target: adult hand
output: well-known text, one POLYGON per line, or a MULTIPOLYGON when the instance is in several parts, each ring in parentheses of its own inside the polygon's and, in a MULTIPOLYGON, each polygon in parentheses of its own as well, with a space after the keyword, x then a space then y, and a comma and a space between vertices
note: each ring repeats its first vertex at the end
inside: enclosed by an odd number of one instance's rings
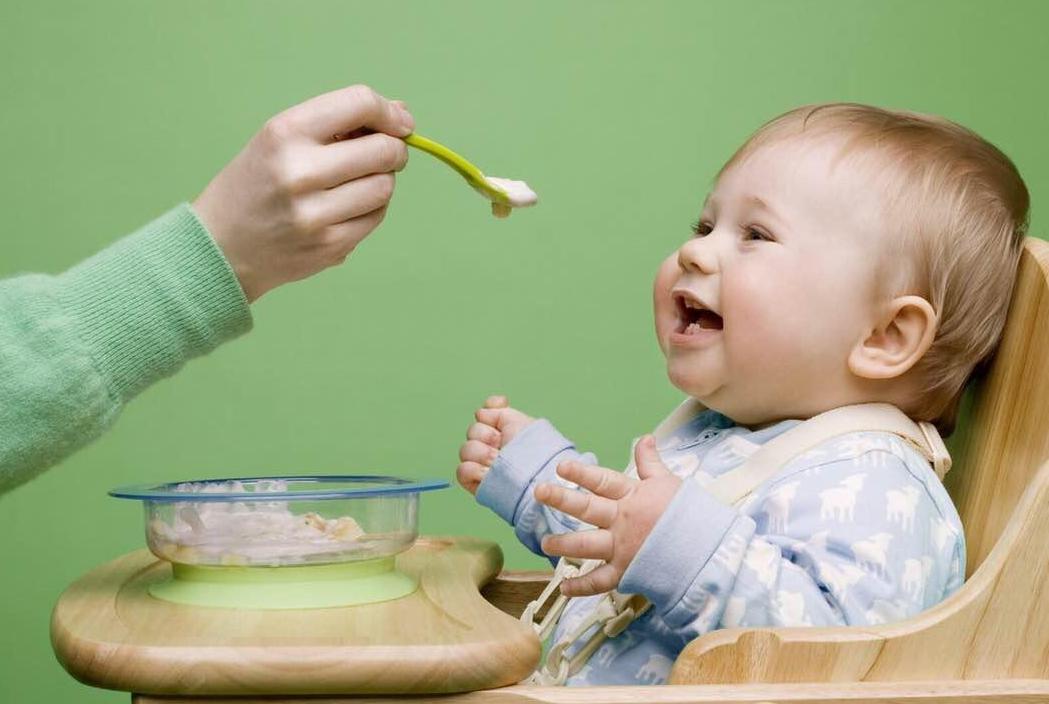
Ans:
POLYGON ((413 132, 414 120, 401 101, 389 101, 367 86, 356 85, 313 98, 272 117, 236 157, 208 185, 192 205, 230 263, 249 301, 284 283, 301 279, 344 261, 354 247, 382 222, 394 189, 394 173, 405 166, 408 150, 401 138, 413 132))
POLYGON ((630 563, 681 485, 682 480, 668 470, 660 458, 652 435, 646 435, 635 445, 635 462, 640 480, 636 480, 617 471, 570 461, 561 463, 557 469, 558 475, 593 493, 582 492, 547 482, 539 484, 533 492, 538 501, 597 527, 589 530, 545 536, 541 547, 546 554, 587 559, 598 559, 607 561, 586 574, 562 582, 561 592, 568 596, 583 596, 603 593, 616 588, 630 563))

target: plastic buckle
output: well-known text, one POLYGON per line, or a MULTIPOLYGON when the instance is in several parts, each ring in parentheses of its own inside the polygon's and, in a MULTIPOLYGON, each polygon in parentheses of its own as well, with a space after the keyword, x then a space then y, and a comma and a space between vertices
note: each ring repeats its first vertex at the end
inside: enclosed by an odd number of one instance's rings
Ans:
POLYGON ((628 608, 604 624, 603 631, 610 638, 618 635, 630 625, 635 618, 634 609, 628 608))
POLYGON ((944 442, 938 431, 933 424, 926 421, 921 421, 918 424, 931 451, 932 457, 932 463, 937 476, 942 480, 952 467, 952 460, 944 442))

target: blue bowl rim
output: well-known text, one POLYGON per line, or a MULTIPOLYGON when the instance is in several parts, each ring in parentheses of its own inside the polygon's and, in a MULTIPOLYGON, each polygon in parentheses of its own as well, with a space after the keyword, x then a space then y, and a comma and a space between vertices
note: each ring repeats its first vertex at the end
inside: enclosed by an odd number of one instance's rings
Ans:
POLYGON ((316 500, 352 499, 417 493, 447 488, 449 481, 430 479, 413 480, 383 475, 272 475, 243 477, 189 480, 146 484, 122 485, 108 491, 108 495, 116 498, 160 502, 202 502, 316 500), (231 481, 260 481, 264 480, 359 483, 387 483, 391 486, 333 489, 319 489, 303 491, 198 493, 172 490, 176 485, 190 483, 217 483, 231 481))

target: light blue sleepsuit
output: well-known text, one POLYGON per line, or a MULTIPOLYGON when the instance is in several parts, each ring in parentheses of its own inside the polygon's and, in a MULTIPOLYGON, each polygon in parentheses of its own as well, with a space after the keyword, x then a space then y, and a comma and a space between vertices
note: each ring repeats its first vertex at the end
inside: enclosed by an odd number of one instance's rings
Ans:
MULTIPOLYGON (((899 436, 886 432, 854 432, 831 439, 795 458, 735 509, 720 503, 702 487, 710 480, 740 465, 756 448, 802 421, 786 420, 754 432, 719 413, 706 409, 659 444, 659 453, 670 470, 685 480, 624 574, 617 591, 644 594, 653 607, 617 637, 607 640, 579 673, 567 680, 569 685, 657 684, 665 682, 674 659, 689 641, 710 630, 734 626, 869 625, 904 619, 936 604, 961 586, 965 570, 964 535, 958 513, 926 458, 899 436)), ((479 487, 476 499, 509 522, 524 545, 539 555, 542 536, 592 527, 536 501, 532 492, 538 482, 551 481, 579 489, 556 475, 557 464, 570 458, 597 465, 594 454, 581 454, 548 421, 538 419, 503 448, 479 487)), ((598 596, 571 601, 552 638, 557 638, 587 616, 598 596)))

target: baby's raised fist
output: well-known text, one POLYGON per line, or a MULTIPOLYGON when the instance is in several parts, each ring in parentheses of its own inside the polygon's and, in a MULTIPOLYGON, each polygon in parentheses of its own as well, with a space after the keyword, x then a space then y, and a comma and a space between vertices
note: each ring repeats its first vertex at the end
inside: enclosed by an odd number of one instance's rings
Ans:
POLYGON ((467 429, 467 441, 461 446, 459 455, 461 461, 457 470, 457 481, 472 494, 476 494, 477 488, 502 448, 506 446, 523 428, 535 420, 531 417, 515 409, 509 407, 507 399, 502 396, 491 396, 475 414, 476 421, 467 429))

